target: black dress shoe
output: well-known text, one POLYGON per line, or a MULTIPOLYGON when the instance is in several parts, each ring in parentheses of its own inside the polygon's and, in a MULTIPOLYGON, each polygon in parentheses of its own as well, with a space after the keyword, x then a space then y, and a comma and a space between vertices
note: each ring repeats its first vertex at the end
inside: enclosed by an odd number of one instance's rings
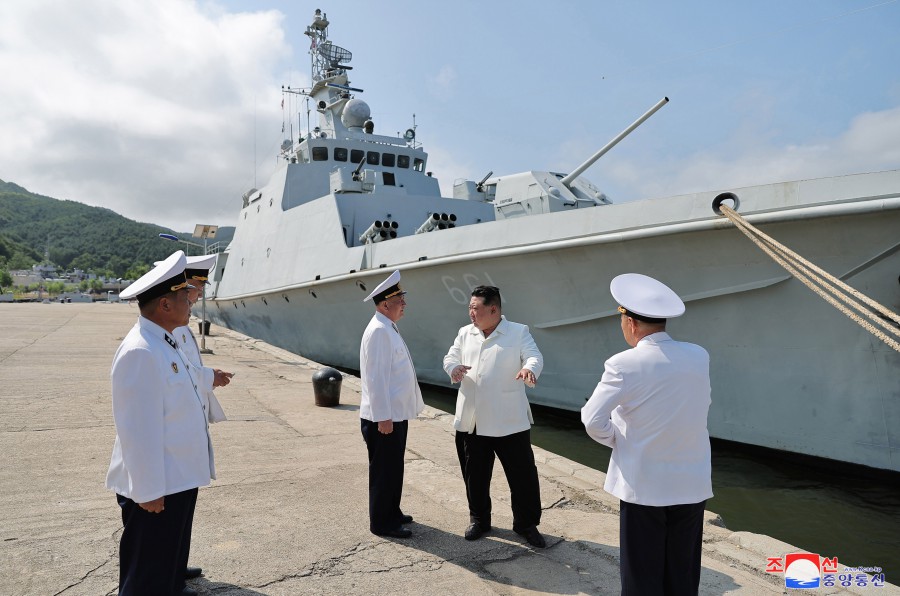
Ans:
POLYGON ((199 596, 199 593, 195 590, 187 586, 185 586, 182 590, 181 595, 184 596, 199 596))
POLYGON ((400 538, 408 538, 412 536, 412 532, 408 529, 401 526, 391 530, 383 532, 372 532, 379 536, 385 537, 400 538))
POLYGON ((185 579, 193 579, 198 577, 202 575, 202 568, 198 567, 187 567, 185 571, 185 579))
POLYGON ((524 530, 516 530, 516 533, 524 537, 528 543, 537 548, 546 548, 546 541, 536 527, 532 527, 524 530))
POLYGON ((466 540, 472 541, 476 540, 480 538, 490 530, 490 526, 482 526, 477 523, 471 523, 465 532, 464 536, 466 540))
POLYGON ((408 524, 413 522, 413 517, 410 515, 403 514, 399 519, 400 519, 400 524, 408 524))

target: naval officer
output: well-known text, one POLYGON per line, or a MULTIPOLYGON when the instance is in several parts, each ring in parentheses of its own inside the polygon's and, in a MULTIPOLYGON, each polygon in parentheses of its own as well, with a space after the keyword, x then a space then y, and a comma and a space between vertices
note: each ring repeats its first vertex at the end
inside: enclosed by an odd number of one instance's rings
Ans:
POLYGON ((395 271, 363 300, 374 302, 375 313, 364 332, 360 349, 360 376, 362 388, 360 405, 361 431, 367 447, 369 464, 369 507, 370 531, 376 535, 403 538, 411 536, 412 532, 402 524, 412 523, 412 517, 403 513, 400 506, 404 471, 404 459, 409 420, 415 418, 424 406, 410 353, 395 324, 404 314, 406 293, 400 287, 400 271, 395 271))
MULTIPOLYGON (((215 265, 216 255, 186 257, 185 279, 193 287, 188 289, 188 295, 192 305, 196 303, 205 290, 204 286, 208 284, 209 270, 215 265)), ((193 366, 201 371, 206 377, 203 386, 217 385, 209 378, 211 374, 218 373, 223 374, 226 386, 234 374, 203 366, 199 345, 189 325, 178 327, 174 332, 180 346, 193 366)), ((203 392, 204 407, 210 424, 228 420, 212 389, 203 392)), ((199 575, 196 568, 188 568, 188 577, 199 575)))
POLYGON ((443 361, 443 367, 453 383, 460 383, 454 422, 456 448, 466 489, 471 524, 464 533, 465 540, 476 540, 490 530, 491 518, 490 484, 495 457, 499 458, 510 487, 514 530, 535 547, 543 548, 547 543, 537 528, 541 518, 540 488, 530 437, 533 419, 525 391, 525 382, 533 387, 543 368, 543 359, 526 325, 509 321, 502 315, 500 290, 493 286, 478 286, 472 290, 468 314, 472 323, 461 328, 443 361))
MULTIPOLYGON (((116 435, 106 485, 116 493, 124 527, 119 550, 120 570, 119 595, 182 595, 190 545, 191 528, 199 486, 207 486, 215 475, 206 415, 203 409, 201 375, 189 362, 174 336, 174 329, 188 323, 190 315, 189 286, 184 277, 186 258, 179 250, 132 284, 120 296, 125 299, 137 298, 140 310, 138 321, 121 343, 115 355, 111 369, 112 401, 116 435)), ((214 382, 225 384, 224 375, 214 374, 214 382)))
POLYGON ((686 307, 672 289, 650 277, 630 272, 612 279, 609 290, 619 305, 621 327, 626 343, 633 347, 608 359, 601 380, 580 414, 588 434, 596 441, 613 448, 604 489, 620 499, 620 567, 622 595, 671 594, 698 594, 700 578, 703 516, 705 501, 713 496, 711 484, 711 459, 707 420, 710 403, 709 355, 701 346, 673 340, 666 332, 666 319, 682 315, 686 307))
MULTIPOLYGON (((190 362, 203 376, 202 387, 219 386, 209 377, 214 377, 218 373, 224 380, 224 385, 228 384, 233 374, 203 366, 199 345, 189 325, 185 325, 175 329, 174 336, 190 362)), ((191 286, 188 290, 188 298, 194 306, 208 284, 209 272, 216 262, 216 254, 203 256, 186 256, 185 278, 191 286)), ((204 409, 210 424, 228 420, 212 389, 201 391, 204 409)), ((185 579, 192 579, 202 575, 202 567, 188 566, 185 571, 185 579)), ((184 593, 189 594, 191 590, 187 589, 184 593)))

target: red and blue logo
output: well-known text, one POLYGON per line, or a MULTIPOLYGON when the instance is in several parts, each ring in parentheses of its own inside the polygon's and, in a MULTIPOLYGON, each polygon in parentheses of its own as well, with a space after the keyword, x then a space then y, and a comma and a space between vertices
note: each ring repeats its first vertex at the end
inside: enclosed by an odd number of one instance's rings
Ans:
POLYGON ((785 587, 799 589, 812 589, 820 587, 821 575, 820 558, 818 554, 800 553, 785 554, 784 563, 784 567, 785 587))
POLYGON ((838 584, 847 587, 854 584, 861 587, 868 585, 878 586, 883 585, 884 579, 883 575, 872 577, 868 577, 864 572, 853 575, 850 571, 872 571, 877 573, 881 572, 881 568, 844 568, 848 572, 839 576, 839 566, 837 557, 827 558, 814 553, 791 553, 781 557, 768 557, 765 572, 770 573, 783 573, 785 580, 785 587, 797 589, 813 589, 821 587, 832 587, 838 584))

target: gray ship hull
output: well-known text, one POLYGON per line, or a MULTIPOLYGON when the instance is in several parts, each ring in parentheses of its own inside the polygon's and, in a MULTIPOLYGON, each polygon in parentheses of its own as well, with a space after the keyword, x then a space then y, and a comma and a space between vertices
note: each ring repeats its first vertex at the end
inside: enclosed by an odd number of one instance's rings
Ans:
MULTIPOLYGON (((333 194, 286 210, 264 197, 286 192, 292 164, 263 191, 258 205, 246 204, 233 243, 221 258, 207 304, 210 320, 323 363, 358 369, 359 340, 373 309, 361 299, 393 269, 401 269, 409 307, 400 325, 422 382, 450 386, 440 364, 459 327, 468 323, 466 307, 471 287, 484 283, 501 287, 506 317, 529 325, 546 362, 538 385, 527 392, 533 403, 571 410, 580 409, 598 381, 606 358, 628 347, 622 338, 616 306, 608 291, 609 280, 624 272, 640 272, 662 280, 686 300, 687 314, 668 325, 674 338, 701 344, 710 351, 713 396, 708 424, 713 437, 900 472, 900 355, 812 293, 711 210, 713 192, 481 223, 427 234, 408 235, 377 244, 349 247, 341 227, 350 197, 333 194)), ((900 171, 768 185, 738 190, 741 214, 799 253, 896 312, 900 308, 900 171)), ((391 196, 378 209, 395 214, 433 212, 428 202, 467 203, 442 198, 391 196)))

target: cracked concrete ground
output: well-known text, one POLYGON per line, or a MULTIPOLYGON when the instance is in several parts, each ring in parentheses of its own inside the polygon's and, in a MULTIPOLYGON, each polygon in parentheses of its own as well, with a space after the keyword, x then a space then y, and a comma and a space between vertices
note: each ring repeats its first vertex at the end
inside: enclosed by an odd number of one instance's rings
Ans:
MULTIPOLYGON (((410 426, 403 506, 415 519, 410 540, 387 540, 368 533, 366 454, 358 423, 359 383, 345 375, 340 407, 315 407, 310 377, 320 366, 303 358, 227 330, 213 327, 206 363, 238 373, 231 386, 216 392, 230 419, 212 427, 219 479, 200 491, 194 526, 191 564, 204 567, 204 576, 190 584, 201 593, 233 596, 390 593, 395 594, 618 594, 618 502, 602 490, 604 475, 536 447, 544 510, 541 528, 548 541, 547 549, 532 549, 512 532, 508 490, 499 464, 493 481, 494 528, 485 539, 466 543, 467 510, 448 415, 429 408, 410 426)), ((135 305, 99 304, 0 304, 0 449, 4 455, 0 470, 0 593, 12 595, 92 595, 116 594, 121 523, 114 496, 103 487, 115 432, 111 412, 108 375, 113 353, 138 316, 135 305)), ((779 594, 785 591, 782 577, 764 573, 766 558, 800 550, 769 537, 724 529, 715 514, 706 514, 701 594, 779 594)), ((874 588, 857 588, 858 592, 822 589, 816 593, 868 593, 874 588)), ((884 586, 877 593, 900 594, 895 586, 884 586)))

